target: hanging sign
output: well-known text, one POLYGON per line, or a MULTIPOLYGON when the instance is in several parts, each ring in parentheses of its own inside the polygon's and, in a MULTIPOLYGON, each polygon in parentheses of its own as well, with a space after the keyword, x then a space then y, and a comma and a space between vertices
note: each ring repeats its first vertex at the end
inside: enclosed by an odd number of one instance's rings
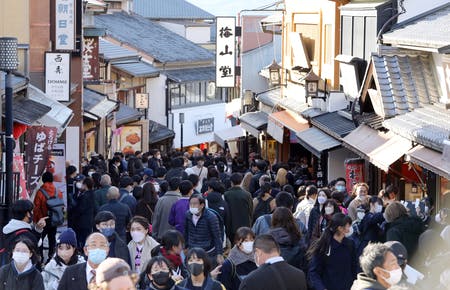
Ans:
POLYGON ((57 101, 64 101, 68 102, 70 99, 70 53, 51 53, 47 52, 45 55, 45 90, 47 97, 57 101))
POLYGON ((217 17, 216 20, 217 25, 216 40, 216 87, 235 87, 235 57, 235 43, 236 21, 235 17, 217 17))
POLYGON ((355 159, 345 159, 346 176, 347 192, 352 192, 353 188, 354 185, 361 182, 364 182, 364 171, 365 161, 366 160, 357 158, 355 159))
POLYGON ((148 109, 149 105, 149 95, 145 93, 137 93, 135 96, 135 108, 138 109, 148 109))
POLYGON ((55 5, 55 50, 75 50, 75 0, 56 0, 55 5))

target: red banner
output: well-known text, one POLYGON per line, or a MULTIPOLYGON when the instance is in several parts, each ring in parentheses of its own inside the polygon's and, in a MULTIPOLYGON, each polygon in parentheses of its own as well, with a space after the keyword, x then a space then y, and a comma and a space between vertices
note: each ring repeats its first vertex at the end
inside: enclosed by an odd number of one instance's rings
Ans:
POLYGON ((15 154, 14 156, 13 163, 13 172, 19 172, 20 176, 19 187, 19 198, 22 199, 29 199, 29 195, 26 186, 25 170, 23 157, 19 154, 15 154))
POLYGON ((33 126, 28 129, 26 137, 27 146, 26 149, 27 171, 27 179, 28 189, 31 194, 38 185, 39 179, 43 173, 47 165, 47 162, 55 141, 56 139, 57 128, 51 127, 47 127, 33 126))
POLYGON ((364 172, 365 160, 363 159, 347 159, 346 161, 345 159, 346 177, 347 191, 352 192, 354 184, 365 181, 364 176, 364 172))

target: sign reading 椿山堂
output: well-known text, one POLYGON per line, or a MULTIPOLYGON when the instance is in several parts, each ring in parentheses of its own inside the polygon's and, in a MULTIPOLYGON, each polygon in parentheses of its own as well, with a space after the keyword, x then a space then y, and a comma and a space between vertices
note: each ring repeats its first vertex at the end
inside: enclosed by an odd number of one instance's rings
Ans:
POLYGON ((70 53, 51 53, 47 52, 45 55, 45 90, 47 97, 57 101, 70 101, 70 53))
POLYGON ((55 3, 55 50, 74 50, 75 48, 75 0, 56 0, 55 3))
POLYGON ((236 21, 235 17, 217 17, 216 20, 217 25, 216 40, 216 87, 234 87, 235 85, 235 39, 236 21))

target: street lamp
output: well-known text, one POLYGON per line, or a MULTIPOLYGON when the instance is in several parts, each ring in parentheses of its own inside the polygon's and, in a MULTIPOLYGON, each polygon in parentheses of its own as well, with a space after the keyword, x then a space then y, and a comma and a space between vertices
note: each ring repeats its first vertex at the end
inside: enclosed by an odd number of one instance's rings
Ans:
POLYGON ((5 165, 6 182, 5 201, 6 213, 2 212, 2 218, 6 218, 2 222, 8 221, 8 207, 12 204, 13 190, 13 150, 14 146, 13 129, 13 96, 12 75, 12 71, 16 70, 18 66, 17 41, 17 38, 7 37, 2 37, 0 40, 0 70, 5 71, 6 72, 5 83, 5 151, 5 165))
POLYGON ((318 85, 320 78, 319 76, 318 76, 311 70, 305 78, 305 94, 306 100, 309 98, 316 98, 320 97, 318 95, 319 88, 318 90, 318 85))
POLYGON ((185 120, 184 119, 184 113, 180 112, 179 115, 180 132, 180 144, 181 142, 180 146, 182 152, 183 150, 183 125, 185 120))
POLYGON ((271 65, 268 67, 269 71, 269 76, 270 84, 274 86, 278 86, 281 85, 281 70, 282 68, 274 59, 271 65))

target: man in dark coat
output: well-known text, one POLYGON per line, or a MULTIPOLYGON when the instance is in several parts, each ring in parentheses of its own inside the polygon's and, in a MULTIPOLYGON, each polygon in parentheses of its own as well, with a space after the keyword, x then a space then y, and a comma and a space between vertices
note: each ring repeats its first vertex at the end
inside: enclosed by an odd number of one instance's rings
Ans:
POLYGON ((250 193, 253 194, 260 188, 259 180, 260 178, 264 173, 267 165, 265 161, 261 160, 260 160, 256 162, 256 164, 257 170, 251 180, 249 188, 250 193))
POLYGON ((294 290, 306 290, 307 286, 304 272, 288 264, 280 255, 280 249, 274 238, 270 235, 260 235, 255 239, 253 247, 255 256, 255 262, 259 268, 252 272, 245 278, 243 280, 239 288, 241 290, 271 290, 275 289, 294 290))
POLYGON ((101 176, 100 182, 101 188, 97 189, 95 192, 95 200, 97 208, 98 208, 107 203, 108 201, 107 197, 106 197, 109 187, 110 189, 111 183, 111 177, 107 174, 105 174, 101 176))
POLYGON ((84 249, 84 252, 87 257, 87 262, 74 265, 67 267, 64 272, 59 284, 58 290, 70 290, 74 289, 79 290, 88 290, 88 284, 95 281, 95 272, 100 263, 107 258, 109 247, 107 238, 100 233, 97 232, 92 234, 87 238, 84 249))
POLYGON ((125 204, 129 207, 132 214, 133 215, 134 215, 136 210, 137 202, 136 198, 132 195, 134 184, 134 182, 132 178, 128 176, 123 176, 120 181, 120 196, 119 201, 125 204))
POLYGON ((227 230, 227 234, 231 241, 234 242, 234 235, 239 227, 251 227, 252 222, 253 218, 252 216, 253 212, 253 202, 250 193, 241 188, 240 185, 242 181, 242 174, 238 173, 233 173, 230 178, 231 184, 231 188, 225 192, 224 196, 225 200, 228 204, 231 219, 230 226, 227 230))
POLYGON ((108 211, 113 213, 116 218, 115 223, 115 230, 119 236, 123 241, 126 241, 126 229, 128 224, 132 217, 131 211, 127 205, 119 201, 120 195, 118 188, 112 185, 108 190, 107 197, 109 202, 101 207, 100 207, 99 211, 108 211))

